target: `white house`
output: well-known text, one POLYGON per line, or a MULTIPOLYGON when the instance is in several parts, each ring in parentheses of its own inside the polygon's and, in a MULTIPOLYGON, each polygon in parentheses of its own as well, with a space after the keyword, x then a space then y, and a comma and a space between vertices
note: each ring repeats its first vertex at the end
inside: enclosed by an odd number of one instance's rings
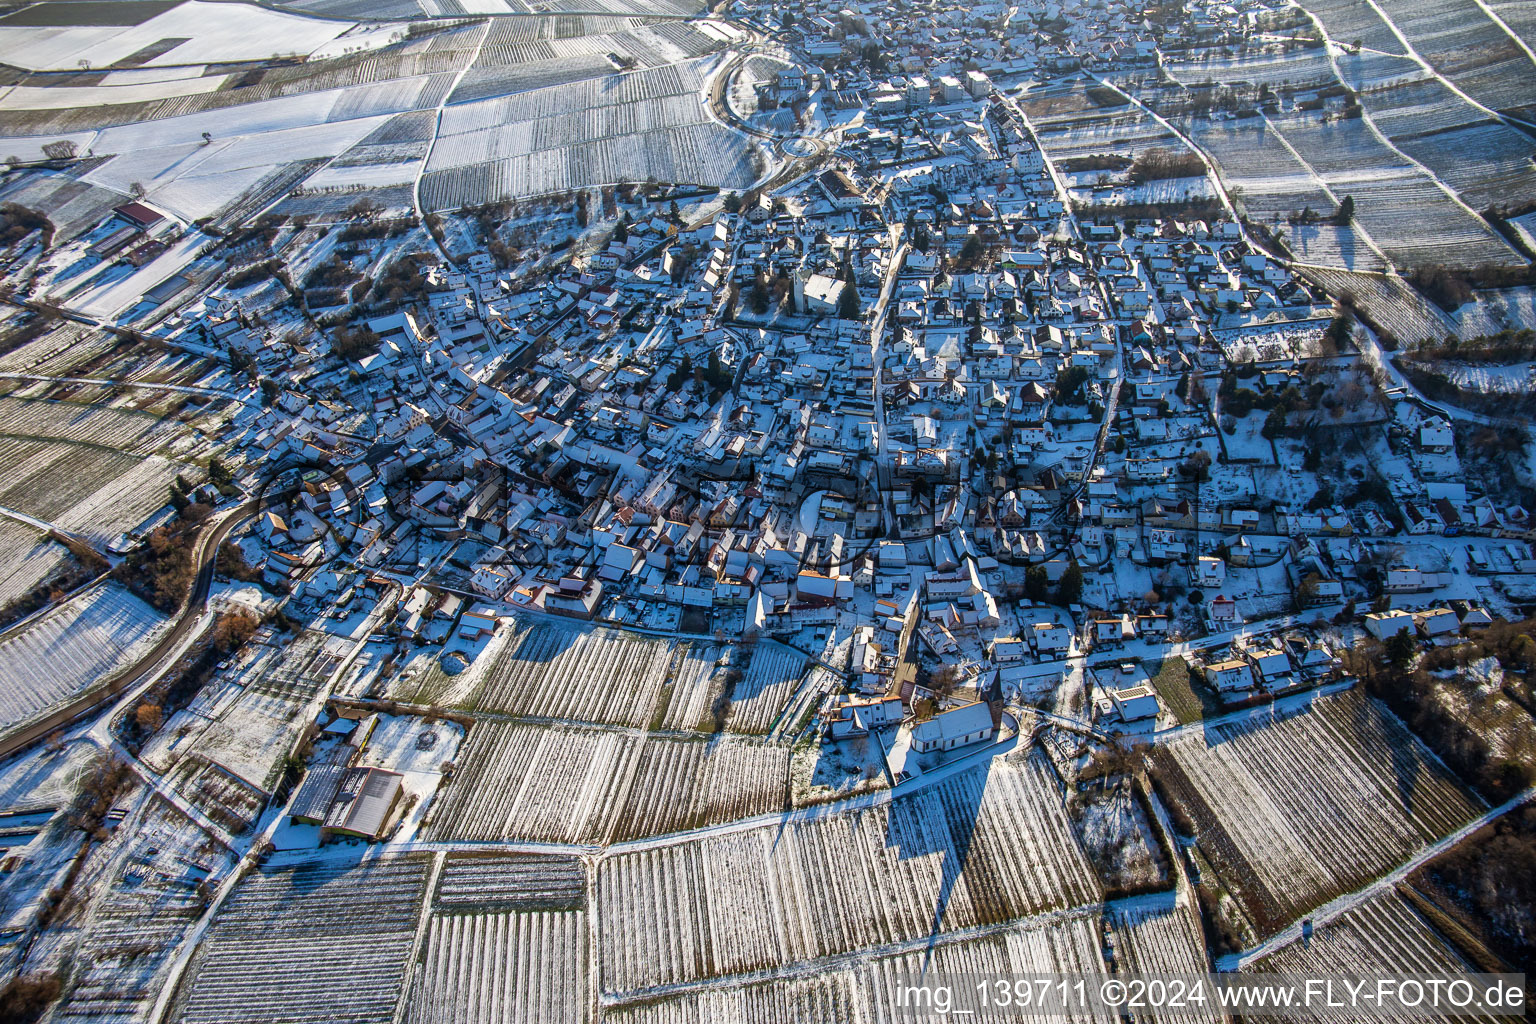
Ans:
POLYGON ((933 717, 914 726, 911 733, 911 748, 919 753, 948 750, 988 741, 995 733, 990 707, 981 701, 940 712, 933 717))

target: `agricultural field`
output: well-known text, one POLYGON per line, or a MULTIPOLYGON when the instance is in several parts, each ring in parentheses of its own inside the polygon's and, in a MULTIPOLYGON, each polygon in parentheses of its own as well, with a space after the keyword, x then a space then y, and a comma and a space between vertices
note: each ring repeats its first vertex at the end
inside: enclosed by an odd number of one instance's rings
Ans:
POLYGON ((26 441, 0 436, 0 506, 14 509, 68 531, 81 533, 100 545, 106 545, 124 531, 133 528, 165 505, 169 487, 182 472, 194 479, 197 473, 180 464, 153 455, 142 459, 108 450, 67 442, 26 441), (53 481, 51 485, 39 487, 39 481, 53 481))
POLYGON ((1101 897, 1092 869, 1072 833, 1052 776, 1040 757, 1032 755, 969 772, 884 806, 732 832, 611 856, 600 863, 595 898, 602 909, 599 925, 603 992, 616 995, 716 976, 775 968, 857 950, 1094 903, 1101 897))
POLYGON ((47 540, 44 534, 32 526, 6 519, 0 521, 0 607, 6 607, 50 578, 70 560, 69 552, 63 545, 47 540))
POLYGON ((1473 818, 1482 807, 1394 716, 1358 690, 1317 699, 1277 720, 1258 712, 1224 724, 1189 728, 1155 749, 1156 780, 1181 829, 1191 828, 1201 850, 1262 935, 1369 881, 1473 818))
POLYGON ((1386 889, 1329 921, 1315 924, 1310 941, 1296 941, 1244 965, 1244 970, 1263 973, 1314 974, 1369 974, 1375 972, 1434 973, 1460 973, 1474 970, 1398 890, 1386 889))
POLYGON ((130 846, 110 883, 83 921, 81 943, 68 989, 53 1019, 74 1021, 143 1020, 153 1005, 179 944, 204 912, 199 884, 229 866, 225 851, 203 838, 203 833, 180 813, 158 802, 146 804, 132 832, 130 846))
POLYGON ((586 915, 580 911, 484 911, 432 915, 425 938, 425 959, 417 970, 403 1020, 408 1024, 474 1024, 485 1021, 579 1021, 585 1019, 587 962, 586 915))
POLYGON ((700 94, 716 68, 714 59, 704 59, 452 105, 443 111, 441 128, 422 182, 423 204, 437 210, 626 181, 661 180, 738 189, 747 187, 760 176, 763 157, 749 139, 713 120, 700 94))
MULTIPOLYGON (((1165 900, 1154 897, 1129 900, 1106 908, 1106 915, 1115 965, 1122 972, 1132 974, 1197 974, 1209 971, 1198 913, 1190 906, 1175 902, 1171 893, 1165 900)), ((1211 1019, 1219 1019, 1219 1014, 1213 1014, 1211 1019)))
POLYGON ((1310 267, 1303 270, 1303 276, 1326 289, 1329 294, 1353 300, 1374 323, 1405 345, 1424 340, 1441 340, 1447 336, 1460 333, 1456 323, 1400 277, 1377 274, 1353 273, 1310 267))
MULTIPOLYGON (((803 1021, 836 1021, 851 1024, 880 1024, 891 1019, 894 988, 902 980, 926 973, 988 975, 1104 973, 1107 969, 1100 951, 1099 917, 1096 911, 1051 916, 991 930, 980 936, 957 941, 941 935, 930 948, 926 939, 893 951, 773 977, 704 987, 682 994, 649 995, 605 1011, 604 1019, 619 1024, 796 1024, 803 1021)), ((1005 1013, 981 1011, 964 1019, 994 1023, 1020 1019, 1016 1009, 1005 1013)), ((1079 1018, 1107 1024, 1120 1019, 1117 1014, 1079 1018)))
POLYGON ((806 658, 798 651, 771 641, 758 643, 752 650, 751 658, 742 680, 732 688, 725 724, 730 731, 751 734, 766 734, 799 685, 806 665, 806 658))
POLYGON ((586 874, 583 863, 576 858, 556 855, 512 853, 450 853, 445 860, 434 897, 438 908, 502 907, 521 910, 540 909, 581 909, 585 907, 586 874))
POLYGON ((644 728, 650 722, 671 661, 672 649, 668 642, 618 631, 542 622, 532 626, 525 624, 482 657, 492 659, 471 696, 454 701, 465 708, 518 716, 644 728))
POLYGON ((180 990, 174 1019, 191 1024, 232 1020, 281 1022, 390 1021, 400 997, 428 880, 430 859, 419 854, 349 864, 330 862, 292 867, 267 867, 248 876, 223 905, 202 942, 180 990))
POLYGON ((435 838, 461 840, 507 839, 607 843, 683 830, 781 810, 787 803, 790 748, 737 738, 683 738, 594 729, 581 729, 483 721, 471 728, 454 778, 439 791, 429 832, 435 838))
POLYGON ((243 3, 213 3, 206 0, 190 0, 176 5, 150 3, 108 23, 82 23, 65 3, 43 3, 0 19, 0 61, 28 70, 165 67, 255 61, 284 56, 326 57, 350 49, 382 46, 401 29, 397 26, 360 24, 290 15, 243 3))
POLYGON ((1456 201, 1445 189, 1382 142, 1358 119, 1323 124, 1309 118, 1294 117, 1270 121, 1285 141, 1337 197, 1352 196, 1355 201, 1355 220, 1397 264, 1410 267, 1428 264, 1471 265, 1486 263, 1510 264, 1520 257, 1473 212, 1456 201))
POLYGON ((0 640, 0 711, 9 731, 104 680, 145 651, 165 619, 151 607, 116 583, 100 584, 29 622, 26 626, 0 640))
POLYGON ((1284 52, 1245 53, 1236 57, 1221 57, 1164 63, 1164 69, 1173 80, 1187 86, 1206 82, 1245 83, 1256 86, 1267 85, 1274 89, 1286 86, 1301 89, 1331 84, 1335 77, 1325 49, 1319 47, 1315 49, 1284 52))
POLYGON ((1425 0, 1383 0, 1377 5, 1387 20, 1425 62, 1477 102, 1495 111, 1515 110, 1527 118, 1533 98, 1527 85, 1536 66, 1519 43, 1488 17, 1477 0, 1448 0, 1442 3, 1425 0))

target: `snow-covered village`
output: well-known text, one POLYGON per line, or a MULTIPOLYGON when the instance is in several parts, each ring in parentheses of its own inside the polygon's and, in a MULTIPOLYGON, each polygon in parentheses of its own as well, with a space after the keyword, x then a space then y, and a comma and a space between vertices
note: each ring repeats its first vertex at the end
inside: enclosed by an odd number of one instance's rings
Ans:
MULTIPOLYGON (((911 978, 1523 977, 1536 923, 1536 7, 1523 0, 1068 0, 1058 3, 429 0, 0 0, 0 951, 0 1021, 759 1024, 946 1019, 949 1004, 900 1002, 911 978)), ((1442 1006, 1312 1009, 1318 1020, 1446 1020, 1465 1013, 1442 1006)), ((1172 1019, 1161 1005, 1072 1007, 1060 1020, 1172 1019)), ((958 1013, 1000 1022, 1021 1012, 995 1000, 958 1013)), ((1246 1019, 1216 1003, 1200 1020, 1246 1019)))

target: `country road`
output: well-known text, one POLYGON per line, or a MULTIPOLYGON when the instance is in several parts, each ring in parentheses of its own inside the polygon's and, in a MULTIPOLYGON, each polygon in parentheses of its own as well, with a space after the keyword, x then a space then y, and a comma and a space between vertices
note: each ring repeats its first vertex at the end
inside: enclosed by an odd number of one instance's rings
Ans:
POLYGON ((106 681, 23 729, 0 741, 0 761, 44 738, 56 730, 99 708, 108 701, 121 697, 120 705, 128 704, 173 666, 184 650, 209 623, 203 612, 211 590, 219 546, 237 526, 255 514, 260 504, 259 499, 251 499, 224 512, 220 518, 199 534, 194 555, 197 574, 187 600, 182 606, 177 621, 155 645, 133 664, 106 681))

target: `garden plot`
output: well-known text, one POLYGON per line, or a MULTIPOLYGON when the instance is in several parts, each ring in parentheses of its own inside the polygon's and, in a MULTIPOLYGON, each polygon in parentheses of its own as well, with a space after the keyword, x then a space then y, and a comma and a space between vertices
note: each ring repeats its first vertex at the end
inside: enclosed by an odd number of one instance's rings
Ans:
POLYGON ((41 583, 48 579, 69 560, 69 552, 61 545, 47 540, 42 532, 30 526, 8 519, 0 519, 0 607, 8 606, 17 599, 29 593, 41 583))
MULTIPOLYGON (((799 1024, 806 1021, 835 1021, 850 1024, 886 1024, 891 1018, 895 986, 908 979, 929 973, 990 977, 1035 974, 1103 974, 1107 968, 1101 955, 1098 915, 1094 912, 1056 916, 1024 923, 965 940, 949 942, 942 936, 934 946, 879 954, 773 978, 706 987, 682 994, 651 994, 631 1004, 606 1009, 604 1019, 625 1024, 799 1024)), ((982 1010, 963 1019, 1000 1024, 1021 1019, 1016 1007, 1006 1011, 982 1010)), ((1076 1018, 1109 1024, 1120 1019, 1116 1013, 1076 1018)))
POLYGON ((716 62, 706 59, 449 106, 444 110, 440 136, 433 149, 423 187, 424 202, 439 210, 515 196, 530 195, 646 178, 724 187, 745 187, 758 177, 753 158, 763 159, 751 140, 713 120, 700 94, 716 62))
POLYGON ((1036 756, 961 775, 888 805, 793 823, 775 824, 614 856, 601 862, 597 879, 603 992, 625 993, 721 975, 768 969, 888 943, 920 940, 935 932, 996 923, 1098 901, 1100 894, 1093 872, 1072 833, 1050 771, 1036 756))
POLYGON ((296 56, 327 56, 332 42, 340 41, 334 51, 339 53, 343 46, 367 48, 389 43, 392 30, 358 32, 356 23, 319 19, 273 11, 253 4, 188 0, 135 25, 68 24, 64 25, 22 25, 0 20, 0 61, 29 70, 62 69, 72 71, 85 67, 178 65, 253 61, 296 56))
POLYGON ((403 1020, 408 1024, 477 1024, 488 1021, 529 1021, 576 1022, 586 1018, 588 999, 586 989, 588 940, 585 914, 580 911, 483 911, 432 915, 427 928, 423 961, 416 971, 403 1020))
POLYGON ((1223 725, 1189 729, 1156 750, 1159 785, 1183 819, 1193 825, 1203 853, 1264 935, 1321 904, 1382 874, 1474 817, 1480 805, 1394 716, 1357 690, 1317 700, 1277 721, 1260 712, 1223 725))
POLYGON ((392 1021, 421 912, 429 862, 424 856, 404 856, 351 865, 332 862, 258 871, 245 879, 226 902, 207 933, 184 982, 177 1019, 187 1024, 231 1021, 280 1022, 392 1021))
POLYGON ((712 740, 646 736, 610 730, 555 728, 483 721, 472 728, 455 777, 442 788, 429 830, 434 838, 462 840, 508 839, 603 843, 670 832, 781 810, 787 801, 788 748, 732 738, 712 740))
POLYGON ((148 605, 116 583, 100 584, 33 620, 26 628, 0 641, 0 711, 9 731, 104 680, 146 652, 166 619, 148 605))
POLYGON ((670 662, 671 646, 665 641, 607 629, 541 623, 512 636, 497 653, 471 698, 460 703, 480 710, 551 719, 644 727, 650 722, 670 662))
POLYGON ((1402 896, 1389 888, 1331 921, 1315 926, 1309 941, 1297 941, 1245 965, 1244 970, 1263 973, 1283 973, 1297 975, 1398 973, 1455 974, 1474 970, 1402 896))
POLYGON ((168 738, 165 746, 146 749, 145 760, 166 767, 189 752, 213 762, 259 789, 270 790, 281 759, 288 755, 308 719, 303 713, 325 680, 317 669, 331 663, 321 649, 328 639, 324 634, 304 633, 284 647, 280 638, 269 631, 246 646, 253 656, 221 684, 235 689, 233 699, 215 701, 206 713, 181 712, 160 735, 168 738))

